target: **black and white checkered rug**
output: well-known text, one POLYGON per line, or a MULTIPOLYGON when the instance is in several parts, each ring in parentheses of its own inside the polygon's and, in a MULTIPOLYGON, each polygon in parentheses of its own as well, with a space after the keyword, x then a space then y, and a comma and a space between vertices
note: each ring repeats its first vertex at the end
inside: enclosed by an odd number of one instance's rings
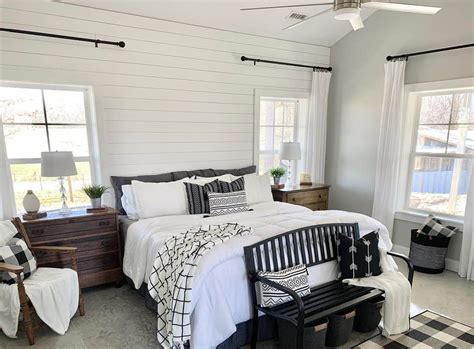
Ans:
POLYGON ((407 333, 393 336, 386 338, 381 335, 377 335, 354 347, 354 348, 371 349, 381 348, 396 349, 414 348, 419 349, 438 348, 442 349, 461 348, 474 348, 474 328, 455 321, 446 317, 428 310, 412 318, 410 322, 411 328, 407 333))

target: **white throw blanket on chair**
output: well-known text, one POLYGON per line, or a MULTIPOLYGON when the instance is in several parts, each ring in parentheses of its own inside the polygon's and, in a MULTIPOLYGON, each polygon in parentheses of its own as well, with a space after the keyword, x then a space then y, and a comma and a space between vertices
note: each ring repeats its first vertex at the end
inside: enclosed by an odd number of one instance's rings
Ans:
POLYGON ((411 296, 411 286, 408 280, 402 273, 398 271, 392 258, 388 256, 385 250, 380 249, 380 262, 382 270, 382 274, 375 276, 357 279, 346 279, 342 281, 352 285, 366 287, 371 287, 385 291, 385 302, 382 310, 383 328, 383 335, 388 336, 402 333, 410 329, 409 321, 411 296))

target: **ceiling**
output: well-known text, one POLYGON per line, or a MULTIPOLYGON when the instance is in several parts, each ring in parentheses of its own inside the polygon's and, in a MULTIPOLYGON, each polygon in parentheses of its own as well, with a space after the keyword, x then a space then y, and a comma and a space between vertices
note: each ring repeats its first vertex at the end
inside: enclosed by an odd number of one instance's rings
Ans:
MULTIPOLYGON (((297 20, 285 18, 291 13, 293 9, 277 9, 257 11, 239 11, 242 7, 270 6, 292 4, 319 3, 330 2, 330 0, 255 0, 251 1, 239 0, 55 0, 58 2, 76 4, 96 8, 190 24, 268 37, 331 47, 339 40, 352 30, 350 23, 345 21, 338 21, 333 18, 333 14, 327 13, 305 24, 283 32, 281 28, 297 22, 297 20)), ((312 7, 293 8, 295 12, 307 15, 312 15, 330 8, 332 6, 316 6, 312 7)), ((362 14, 363 20, 371 15, 375 10, 363 9, 362 14)))

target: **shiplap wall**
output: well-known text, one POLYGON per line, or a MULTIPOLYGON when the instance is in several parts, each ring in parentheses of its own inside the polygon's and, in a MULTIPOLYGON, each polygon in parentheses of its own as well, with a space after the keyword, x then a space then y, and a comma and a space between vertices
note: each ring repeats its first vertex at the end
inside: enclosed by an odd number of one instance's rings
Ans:
POLYGON ((92 87, 98 124, 102 178, 104 182, 112 175, 146 174, 207 167, 222 168, 250 165, 253 161, 253 133, 254 89, 310 90, 311 73, 308 69, 241 63, 241 55, 311 64, 329 64, 329 48, 272 39, 99 10, 52 2, 0 0, 0 26, 126 42, 125 49, 106 45, 96 49, 93 44, 0 32, 0 80, 88 86, 92 87))

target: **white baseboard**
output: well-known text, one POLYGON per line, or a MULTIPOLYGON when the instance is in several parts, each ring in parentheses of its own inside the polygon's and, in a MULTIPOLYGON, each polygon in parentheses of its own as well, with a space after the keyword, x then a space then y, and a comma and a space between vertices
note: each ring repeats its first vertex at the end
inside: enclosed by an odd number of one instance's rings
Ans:
MULTIPOLYGON (((445 263, 445 267, 446 269, 451 271, 458 272, 459 268, 459 261, 454 259, 446 258, 445 263)), ((392 251, 403 254, 407 256, 409 255, 409 247, 407 247, 399 245, 393 245, 392 251)))

